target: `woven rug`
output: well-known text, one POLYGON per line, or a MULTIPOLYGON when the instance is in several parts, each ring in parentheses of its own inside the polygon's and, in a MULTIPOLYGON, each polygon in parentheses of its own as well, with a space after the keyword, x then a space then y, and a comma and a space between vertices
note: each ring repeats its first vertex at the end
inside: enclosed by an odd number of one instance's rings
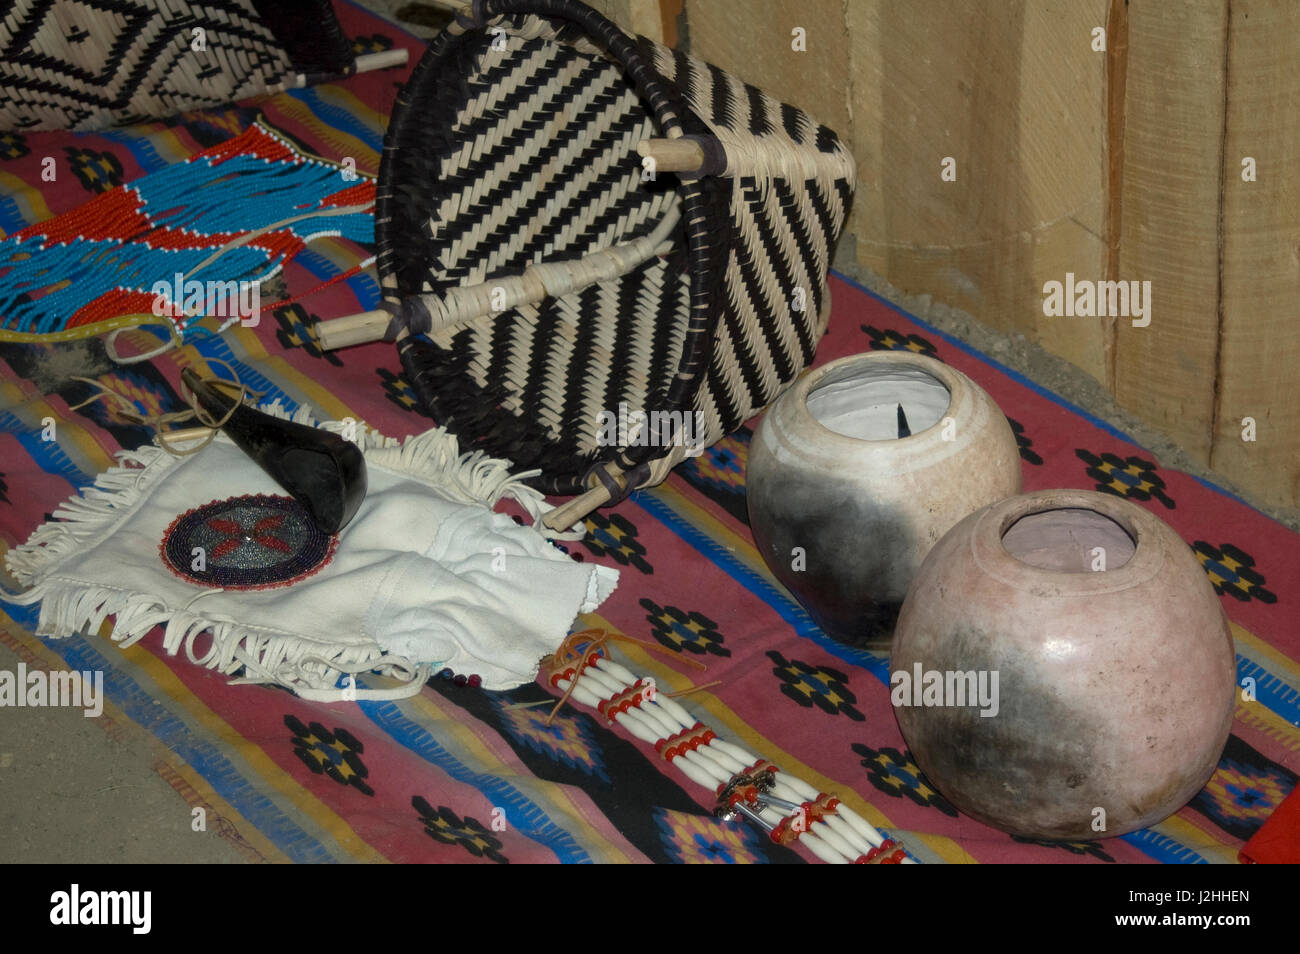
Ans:
MULTIPOLYGON (((566 545, 575 557, 621 568, 620 588, 588 623, 659 645, 662 653, 619 647, 618 658, 668 692, 720 679, 681 703, 717 731, 841 798, 925 862, 1234 862, 1242 846, 1295 786, 1300 767, 1300 637, 1294 603, 1300 596, 1300 539, 1228 494, 1166 467, 1117 431, 843 279, 835 278, 830 324, 816 363, 871 349, 904 348, 937 356, 975 379, 1006 411, 1020 440, 1025 488, 1101 488, 1137 501, 1170 523, 1199 556, 1232 622, 1240 678, 1254 679, 1256 701, 1239 702, 1232 734, 1214 778, 1187 808, 1151 829, 1091 844, 1026 843, 960 816, 920 775, 899 733, 889 699, 886 655, 847 649, 825 638, 764 568, 745 525, 744 466, 753 421, 655 487, 589 519, 586 539, 566 545), (707 664, 701 672, 676 657, 707 664)), ((33 638, 34 610, 3 605, 0 639, 31 667, 103 671, 107 701, 99 727, 153 739, 159 773, 252 861, 538 862, 804 862, 811 856, 766 842, 752 827, 714 820, 702 794, 646 746, 586 708, 568 708, 548 728, 542 708, 517 707, 557 696, 537 683, 495 694, 434 677, 418 697, 399 702, 315 704, 274 689, 238 685, 162 650, 158 633, 123 651, 99 633, 46 641, 33 638)), ((313 336, 313 322, 376 306, 378 292, 368 274, 358 273, 268 314, 256 328, 237 327, 131 368, 112 367, 95 341, 0 344, 0 546, 19 544, 62 501, 111 465, 113 452, 145 443, 150 435, 96 403, 71 410, 91 389, 66 377, 83 374, 133 396, 141 410, 178 409, 180 366, 219 359, 290 409, 309 403, 323 416, 360 419, 397 437, 426 429, 391 346, 380 344, 322 354, 313 336)), ((96 194, 236 136, 251 124, 258 110, 245 106, 92 136, 43 133, 3 139, 14 158, 0 159, 0 228, 9 233, 80 205, 96 194), (86 176, 41 182, 40 155, 86 155, 86 176)), ((386 73, 279 95, 259 107, 266 124, 331 160, 353 157, 359 171, 374 173, 396 74, 386 73)), ((310 243, 281 273, 287 297, 302 296, 371 255, 366 244, 333 236, 310 243)), ((366 14, 339 7, 348 35, 368 45, 415 43, 366 14)), ((158 338, 133 330, 143 349, 158 338)))

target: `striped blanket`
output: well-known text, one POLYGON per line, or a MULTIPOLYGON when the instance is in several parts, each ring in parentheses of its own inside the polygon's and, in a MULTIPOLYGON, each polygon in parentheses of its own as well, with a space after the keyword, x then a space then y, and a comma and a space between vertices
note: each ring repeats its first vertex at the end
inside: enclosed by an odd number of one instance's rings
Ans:
MULTIPOLYGON (((1119 431, 842 278, 835 278, 830 326, 817 362, 871 349, 909 349, 945 360, 984 387, 1008 414, 1019 441, 1026 488, 1098 488, 1136 500, 1172 525, 1199 557, 1231 620, 1240 678, 1252 680, 1254 700, 1239 700, 1231 736, 1214 778, 1184 810, 1149 830, 1093 843, 1043 844, 1016 839, 961 816, 920 774, 899 732, 888 698, 888 656, 828 640, 765 569, 748 532, 743 474, 753 421, 677 471, 666 483, 588 518, 586 539, 566 545, 575 556, 621 568, 621 585, 590 624, 658 645, 662 653, 620 644, 616 656, 667 692, 718 681, 681 701, 702 722, 846 802, 925 862, 1234 862, 1241 847, 1296 785, 1300 756, 1300 633, 1292 600, 1300 599, 1300 547, 1295 535, 1220 489, 1163 466, 1119 431)), ((102 671, 107 700, 98 724, 112 735, 136 734, 155 748, 157 771, 251 861, 540 862, 807 862, 811 855, 770 842, 751 826, 714 819, 707 796, 638 740, 584 707, 569 707, 548 726, 544 717, 558 692, 539 683, 497 694, 435 676, 416 697, 397 702, 309 703, 276 689, 237 685, 164 651, 152 636, 123 652, 100 633, 37 640, 34 610, 0 603, 0 640, 30 668, 102 671)), ((427 429, 391 346, 376 343, 335 354, 319 350, 314 323, 377 305, 374 276, 354 268, 374 252, 364 241, 337 236, 317 238, 284 267, 284 304, 253 327, 238 326, 129 368, 111 364, 97 339, 0 344, 0 548, 18 545, 59 504, 109 466, 115 451, 146 443, 152 435, 100 401, 75 409, 94 389, 68 377, 81 374, 131 396, 142 413, 180 409, 181 367, 222 361, 266 396, 334 418, 353 417, 398 437, 427 429)), ((399 73, 384 72, 278 95, 270 100, 92 135, 0 133, 0 230, 7 235, 75 208, 99 194, 239 135, 257 118, 300 147, 373 176, 399 73), (69 173, 44 182, 41 159, 52 154, 69 173)), ((362 52, 420 43, 355 8, 340 7, 340 19, 362 52)), ((125 332, 140 352, 158 344, 158 336, 140 329, 125 332)))

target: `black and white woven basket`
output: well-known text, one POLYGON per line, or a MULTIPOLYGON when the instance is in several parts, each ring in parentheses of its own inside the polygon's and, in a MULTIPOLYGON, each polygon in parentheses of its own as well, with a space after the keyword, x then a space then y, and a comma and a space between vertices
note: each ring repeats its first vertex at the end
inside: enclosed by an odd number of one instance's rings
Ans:
POLYGON ((547 493, 572 494, 603 486, 611 500, 663 479, 692 446, 709 446, 772 401, 810 364, 829 315, 827 279, 832 247, 844 223, 854 184, 854 161, 832 131, 720 70, 644 38, 633 38, 576 0, 482 0, 434 39, 399 97, 386 138, 376 208, 379 269, 405 373, 425 410, 466 444, 541 473, 532 483, 547 493), (683 136, 697 143, 705 165, 680 176, 643 169, 638 144, 683 136), (625 420, 644 413, 648 428, 610 443, 607 423, 623 409, 625 420))
MULTIPOLYGON (((182 111, 209 107, 304 84, 314 74, 341 75, 356 69, 352 46, 335 16, 329 0, 139 0, 96 0, 92 2, 0 2, 0 130, 72 129, 85 132, 113 125, 167 117, 182 111)), ((382 58, 379 65, 395 65, 395 58, 382 58)))

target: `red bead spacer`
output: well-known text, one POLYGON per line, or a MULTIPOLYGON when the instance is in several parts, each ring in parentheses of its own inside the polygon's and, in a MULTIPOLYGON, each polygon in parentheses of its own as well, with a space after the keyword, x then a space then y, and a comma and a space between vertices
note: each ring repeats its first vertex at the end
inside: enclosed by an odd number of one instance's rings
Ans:
MULTIPOLYGON (((697 721, 691 728, 677 733, 666 738, 658 740, 655 744, 656 751, 662 754, 665 747, 673 744, 684 737, 690 732, 704 728, 703 724, 697 721)), ((721 785, 718 790, 721 791, 721 785)))
POLYGON ((785 845, 798 840, 807 829, 806 825, 798 830, 793 827, 793 823, 798 816, 785 816, 772 830, 769 834, 769 838, 775 843, 785 845))
MULTIPOLYGON (((691 728, 683 730, 655 743, 655 747, 665 760, 670 761, 687 751, 693 751, 717 737, 712 729, 697 721, 691 728)), ((724 785, 715 790, 720 794, 725 787, 724 785)))
POLYGON ((897 843, 891 839, 885 839, 880 845, 874 847, 856 863, 879 864, 898 864, 904 859, 905 853, 897 843))
POLYGON ((553 674, 550 679, 552 687, 558 688, 558 683, 562 680, 571 680, 574 678, 575 670, 572 666, 564 671, 553 674))
POLYGON ((613 722, 616 715, 624 713, 630 708, 639 708, 646 699, 646 693, 649 686, 639 678, 635 684, 617 693, 597 705, 598 710, 613 722))

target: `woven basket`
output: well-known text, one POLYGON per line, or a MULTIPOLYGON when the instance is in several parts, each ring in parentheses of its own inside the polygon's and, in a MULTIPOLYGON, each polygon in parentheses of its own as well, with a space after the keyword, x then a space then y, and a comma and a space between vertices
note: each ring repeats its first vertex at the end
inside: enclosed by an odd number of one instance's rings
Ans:
POLYGON ((541 473, 531 482, 546 493, 573 494, 589 490, 613 500, 662 478, 690 449, 710 445, 774 400, 811 361, 829 315, 827 276, 833 245, 844 223, 853 188, 854 162, 832 131, 716 68, 643 38, 630 38, 602 16, 575 0, 485 0, 434 39, 399 97, 386 138, 376 206, 378 265, 402 365, 423 409, 468 445, 541 473), (642 141, 683 138, 704 161, 692 174, 645 170, 637 150, 642 141), (644 413, 647 429, 608 440, 621 407, 629 424, 644 413))
POLYGON ((328 0, 99 0, 95 2, 0 2, 0 130, 72 129, 85 132, 113 125, 168 117, 181 111, 210 107, 297 86, 317 78, 405 62, 399 55, 356 57, 328 0))

